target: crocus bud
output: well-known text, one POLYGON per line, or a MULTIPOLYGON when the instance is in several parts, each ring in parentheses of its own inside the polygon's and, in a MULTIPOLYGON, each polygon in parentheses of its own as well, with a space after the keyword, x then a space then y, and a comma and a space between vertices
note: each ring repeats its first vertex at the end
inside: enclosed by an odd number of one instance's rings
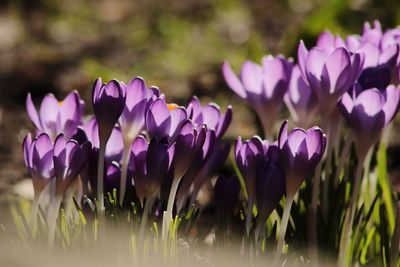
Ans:
POLYGON ((324 117, 329 118, 341 97, 341 96, 353 86, 359 75, 362 69, 363 63, 363 55, 357 53, 351 54, 345 47, 340 47, 333 50, 329 49, 322 49, 314 46, 309 52, 301 40, 298 50, 298 56, 299 66, 303 77, 318 96, 321 114, 324 117))
POLYGON ((248 197, 248 201, 252 204, 255 200, 256 188, 256 180, 257 174, 261 166, 265 163, 266 159, 266 150, 260 137, 255 136, 250 139, 243 142, 240 136, 239 136, 236 141, 234 150, 236 163, 244 180, 248 197))
POLYGON ((146 114, 145 121, 147 132, 151 138, 155 137, 159 140, 165 139, 168 144, 172 144, 176 139, 182 126, 187 119, 187 113, 185 107, 179 107, 175 105, 167 105, 164 99, 156 98, 151 104, 146 114))
POLYGON ((354 132, 357 147, 360 153, 366 153, 370 147, 376 140, 379 136, 383 128, 393 119, 399 108, 400 96, 400 86, 396 87, 393 85, 389 85, 385 90, 381 91, 375 88, 369 89, 358 93, 355 87, 352 92, 345 94, 338 106, 342 114, 349 126, 354 132))
POLYGON ((45 133, 42 133, 36 138, 32 140, 30 133, 26 136, 23 142, 24 160, 27 167, 32 177, 32 181, 35 194, 40 194, 46 186, 55 175, 54 171, 53 154, 53 145, 49 135, 45 133))
POLYGON ((214 130, 207 129, 205 140, 200 152, 198 153, 190 166, 183 177, 181 182, 176 196, 177 202, 177 209, 178 213, 184 206, 186 200, 190 193, 192 183, 195 178, 201 171, 213 151, 213 148, 216 141, 216 135, 214 130))
POLYGON ((318 111, 318 101, 317 97, 315 93, 304 79, 301 74, 300 68, 296 65, 293 70, 290 82, 289 89, 284 98, 285 103, 289 110, 293 119, 298 127, 309 127, 314 121, 318 111))
POLYGON ((300 128, 295 128, 290 132, 288 134, 288 122, 285 121, 280 130, 278 138, 278 145, 280 150, 281 166, 285 174, 286 192, 288 196, 293 197, 305 179, 311 175, 322 157, 326 146, 326 137, 321 129, 315 126, 307 130, 300 128))
POLYGON ((130 166, 133 171, 133 177, 138 196, 143 202, 143 198, 153 196, 159 192, 163 180, 167 175, 172 165, 174 150, 174 146, 170 146, 154 138, 148 143, 144 137, 140 136, 135 139, 132 145, 130 159, 130 166))
POLYGON ((58 101, 53 94, 49 94, 44 97, 40 106, 39 114, 37 111, 32 101, 31 94, 28 94, 26 101, 26 106, 28 115, 36 128, 38 133, 47 133, 53 141, 59 133, 63 133, 67 139, 70 139, 77 129, 78 126, 82 123, 82 119, 84 108, 84 102, 81 100, 77 91, 73 91, 66 96, 63 101, 58 101))
POLYGON ((91 142, 86 142, 80 146, 76 140, 70 140, 66 141, 64 135, 60 133, 57 137, 54 144, 54 154, 53 158, 54 162, 54 168, 56 179, 56 195, 61 196, 63 195, 69 186, 82 170, 88 161, 89 155, 91 148, 91 142))
POLYGON ((104 143, 105 145, 115 125, 124 109, 125 105, 126 97, 126 92, 125 85, 121 84, 116 80, 111 80, 106 84, 102 84, 101 78, 98 78, 95 82, 93 86, 92 93, 92 100, 93 108, 95 115, 97 121, 99 125, 99 137, 100 143, 104 143))
POLYGON ((257 231, 260 231, 266 220, 279 203, 285 192, 285 179, 284 174, 280 167, 270 163, 271 162, 266 162, 263 166, 259 168, 257 175, 256 186, 256 202, 258 210, 257 225, 257 231))
POLYGON ((202 167, 199 171, 195 176, 192 183, 193 189, 191 198, 192 204, 196 200, 198 193, 205 182, 219 169, 224 165, 228 157, 230 149, 230 143, 222 141, 219 139, 217 139, 214 144, 208 158, 202 167))
POLYGON ((225 80, 229 86, 236 94, 247 102, 251 107, 255 109, 264 129, 264 133, 271 138, 274 125, 279 113, 283 97, 287 90, 292 69, 292 62, 281 56, 274 57, 270 56, 265 56, 262 60, 262 66, 259 65, 250 61, 245 62, 242 67, 240 78, 238 78, 230 66, 226 61, 222 66, 222 70, 225 80))
POLYGON ((181 179, 202 149, 206 136, 206 127, 204 126, 198 130, 194 127, 193 123, 188 119, 183 125, 176 139, 175 145, 174 162, 174 178, 181 179))

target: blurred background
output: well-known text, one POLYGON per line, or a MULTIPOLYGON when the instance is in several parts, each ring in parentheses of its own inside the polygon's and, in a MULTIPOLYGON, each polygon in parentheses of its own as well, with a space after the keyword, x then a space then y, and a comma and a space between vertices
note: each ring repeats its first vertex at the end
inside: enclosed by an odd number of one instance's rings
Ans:
POLYGON ((379 19, 385 29, 400 24, 400 1, 396 0, 94 0, 70 0, 66 1, 48 0, 0 0, 0 102, 1 114, 0 137, 0 199, 13 182, 28 176, 22 159, 21 146, 22 138, 31 127, 25 111, 25 95, 31 91, 36 102, 46 93, 51 92, 61 99, 72 89, 77 89, 86 101, 86 111, 91 112, 90 96, 93 80, 100 76, 105 80, 113 78, 126 81, 137 74, 145 78, 147 85, 157 85, 167 96, 167 100, 183 105, 194 94, 200 97, 203 102, 216 101, 224 110, 227 104, 234 105, 234 120, 227 137, 241 135, 246 137, 257 133, 257 121, 252 111, 229 90, 222 77, 220 69, 223 60, 228 59, 237 71, 247 58, 259 62, 264 54, 282 54, 295 57, 298 41, 303 38, 308 46, 312 46, 320 32, 327 29, 339 34, 359 33, 364 22, 379 19))

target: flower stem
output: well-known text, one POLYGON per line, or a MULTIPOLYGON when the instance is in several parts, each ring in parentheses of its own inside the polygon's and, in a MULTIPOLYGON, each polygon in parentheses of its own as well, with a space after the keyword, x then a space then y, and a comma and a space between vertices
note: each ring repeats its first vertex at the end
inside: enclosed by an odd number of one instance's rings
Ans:
POLYGON ((29 224, 32 235, 36 227, 37 223, 37 219, 39 207, 41 197, 40 199, 40 197, 41 193, 36 193, 35 191, 32 205, 32 210, 29 224))
POLYGON ((282 249, 284 244, 287 228, 290 215, 291 208, 293 203, 294 196, 290 196, 288 195, 286 199, 286 202, 281 222, 279 234, 278 241, 276 249, 276 259, 280 258, 280 254, 282 253, 282 249))
POLYGON ((105 210, 104 203, 104 170, 105 156, 106 142, 104 143, 100 143, 99 153, 98 158, 98 165, 97 190, 97 194, 98 210, 99 214, 103 215, 105 210))
POLYGON ((362 174, 366 153, 358 153, 358 162, 357 164, 355 178, 353 190, 345 217, 341 236, 340 241, 339 259, 338 266, 348 266, 349 262, 346 256, 349 250, 350 243, 350 239, 352 234, 352 226, 355 214, 358 196, 361 183, 362 174))
POLYGON ((396 219, 394 231, 392 236, 390 252, 390 267, 396 267, 399 259, 400 241, 400 202, 398 202, 396 208, 396 219))
POLYGON ((140 224, 138 239, 137 239, 141 244, 144 240, 143 239, 145 235, 145 229, 147 225, 148 217, 154 202, 155 198, 154 196, 151 196, 146 199, 146 200, 142 216, 140 224))
POLYGON ((62 195, 57 195, 53 204, 50 208, 49 223, 48 221, 49 229, 48 244, 49 248, 52 247, 53 247, 54 243, 55 233, 57 221, 58 214, 62 199, 62 195))
POLYGON ((173 219, 173 212, 175 196, 179 185, 179 183, 182 177, 179 178, 175 178, 172 183, 170 191, 168 200, 167 209, 164 213, 163 216, 162 237, 165 240, 168 236, 168 230, 171 223, 173 219))
POLYGON ((328 134, 327 149, 325 164, 325 171, 324 180, 322 188, 322 204, 321 202, 322 210, 322 216, 325 222, 327 221, 328 214, 329 194, 330 177, 331 167, 331 163, 333 151, 333 149, 337 132, 335 129, 338 126, 335 124, 329 126, 328 134))
POLYGON ((132 142, 126 141, 125 140, 124 144, 122 162, 121 178, 120 182, 119 203, 122 208, 126 190, 126 185, 128 168, 128 164, 130 149, 131 148, 130 143, 132 142))
POLYGON ((313 178, 312 194, 312 198, 309 210, 308 219, 308 248, 311 260, 316 266, 318 263, 317 239, 317 209, 319 190, 321 178, 322 162, 320 161, 316 168, 315 174, 313 178))
POLYGON ((348 155, 350 151, 352 142, 353 142, 353 136, 350 132, 345 141, 345 143, 342 151, 340 154, 339 161, 335 172, 334 181, 334 185, 336 189, 338 185, 339 183, 339 177, 341 172, 344 167, 345 163, 348 159, 348 155))
POLYGON ((250 197, 248 200, 248 207, 246 217, 246 222, 245 227, 246 225, 246 231, 248 237, 250 232, 253 215, 254 197, 250 197))

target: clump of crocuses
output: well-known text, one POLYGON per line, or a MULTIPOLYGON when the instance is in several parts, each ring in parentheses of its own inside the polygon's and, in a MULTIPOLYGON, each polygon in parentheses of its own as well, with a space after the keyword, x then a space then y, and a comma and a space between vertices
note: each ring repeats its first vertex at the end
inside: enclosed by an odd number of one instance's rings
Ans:
MULTIPOLYGON (((33 209, 32 221, 35 222, 39 206, 48 206, 48 215, 51 235, 48 242, 53 243, 55 222, 61 202, 72 193, 80 204, 83 194, 92 197, 97 204, 97 211, 103 217, 106 212, 105 197, 112 195, 114 190, 118 190, 117 198, 121 207, 128 207, 132 204, 124 201, 133 201, 142 208, 141 233, 145 230, 148 215, 152 217, 153 204, 168 199, 164 215, 163 237, 168 232, 168 228, 173 216, 178 187, 183 178, 182 188, 189 187, 180 196, 181 200, 190 197, 194 202, 202 185, 226 160, 229 149, 229 144, 220 140, 231 122, 232 110, 229 106, 225 114, 221 114, 219 107, 214 102, 202 107, 199 100, 194 97, 186 107, 167 102, 157 87, 147 88, 143 79, 135 76, 127 85, 115 79, 103 84, 100 78, 95 81, 92 90, 92 101, 94 116, 84 117, 84 102, 75 91, 67 96, 64 102, 60 102, 51 94, 44 98, 41 105, 41 113, 37 113, 30 94, 27 99, 27 107, 29 115, 36 128, 37 136, 27 135, 23 143, 25 161, 32 177, 35 199, 33 209), (43 191, 50 194, 50 203, 41 203, 43 191), (167 191, 169 196, 162 195, 167 191)), ((183 208, 177 206, 176 215, 183 208)))
MULTIPOLYGON (((255 110, 262 127, 265 139, 255 135, 246 140, 239 135, 234 143, 230 159, 231 142, 223 139, 233 119, 232 106, 222 108, 215 103, 202 104, 194 95, 185 106, 173 103, 154 86, 147 86, 143 78, 135 77, 126 83, 113 79, 104 84, 100 77, 93 83, 91 102, 95 115, 84 114, 85 104, 77 91, 70 92, 61 102, 52 94, 45 95, 38 111, 29 93, 26 100, 27 113, 36 130, 26 135, 23 144, 24 161, 32 178, 34 196, 30 226, 36 232, 39 209, 44 210, 47 216, 49 246, 54 243, 58 211, 74 198, 78 206, 92 200, 93 211, 103 219, 116 210, 138 216, 135 241, 142 245, 150 228, 158 235, 158 226, 162 224, 162 238, 174 244, 177 232, 172 228, 184 223, 188 240, 199 239, 215 235, 218 241, 234 238, 232 232, 239 224, 241 245, 254 244, 256 255, 263 254, 267 238, 276 241, 275 261, 280 259, 288 227, 294 235, 307 229, 295 229, 302 223, 293 222, 294 227, 289 226, 291 212, 294 220, 308 215, 307 239, 310 261, 318 266, 317 250, 321 229, 336 219, 338 232, 333 234, 335 253, 339 251, 339 266, 348 266, 352 255, 346 255, 358 239, 365 247, 357 248, 364 260, 369 248, 367 244, 376 229, 375 223, 364 222, 367 218, 359 204, 360 189, 364 193, 386 194, 386 200, 368 202, 375 217, 382 221, 382 214, 376 217, 372 206, 379 202, 382 207, 392 197, 389 190, 383 186, 382 165, 378 173, 381 190, 376 193, 376 177, 363 183, 364 173, 369 172, 374 145, 397 114, 400 103, 400 28, 384 31, 377 20, 372 26, 366 22, 361 35, 350 35, 345 38, 326 31, 320 35, 314 48, 299 41, 296 59, 268 55, 263 57, 260 65, 251 61, 243 63, 239 77, 226 60, 222 65, 222 74, 229 88, 255 110), (336 201, 341 210, 335 219, 328 217, 327 200, 331 192, 345 197, 336 201), (283 102, 291 116, 292 120, 279 121, 283 102), (359 237, 357 222, 371 230, 371 235, 359 237), (355 145, 355 161, 351 155, 353 141, 355 145), (347 126, 342 134, 342 120, 347 126), (320 197, 320 180, 324 189, 320 197), (354 179, 347 178, 354 170, 354 179), (280 130, 275 132, 276 125, 281 125, 280 130), (154 219, 154 224, 148 223, 149 218, 154 219)), ((394 234, 391 254, 398 252, 395 233, 400 233, 400 220, 396 229, 390 229, 394 234)))

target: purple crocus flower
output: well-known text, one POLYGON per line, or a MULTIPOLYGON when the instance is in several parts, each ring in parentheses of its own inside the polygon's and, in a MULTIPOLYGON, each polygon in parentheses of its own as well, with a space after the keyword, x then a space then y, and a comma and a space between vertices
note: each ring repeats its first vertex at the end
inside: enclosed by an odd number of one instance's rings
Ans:
POLYGON ((135 140, 132 145, 130 159, 130 166, 133 172, 133 178, 139 199, 143 202, 143 198, 152 197, 159 192, 163 180, 169 172, 172 164, 174 153, 174 145, 170 146, 154 138, 148 143, 146 139, 142 136, 138 136, 135 140))
POLYGON ((206 137, 206 127, 204 126, 197 130, 193 124, 191 120, 187 120, 183 125, 176 139, 175 145, 174 162, 174 177, 180 180, 186 172, 197 156, 201 151, 205 141, 206 137))
POLYGON ((300 128, 295 128, 290 132, 288 132, 288 123, 286 120, 279 131, 278 144, 280 151, 281 166, 285 174, 286 192, 287 195, 292 198, 295 194, 305 179, 312 174, 315 168, 323 156, 326 144, 326 137, 321 129, 315 126, 307 130, 300 128))
MULTIPOLYGON (((263 166, 260 167, 257 174, 256 187, 256 201, 258 212, 256 233, 256 237, 259 237, 267 219, 269 216, 279 203, 285 192, 285 177, 283 172, 281 168, 274 164, 270 162, 266 162, 263 166)), ((279 154, 279 150, 274 150, 274 152, 279 154)), ((271 147, 277 148, 277 146, 271 146, 271 147)), ((271 151, 274 149, 270 149, 271 151)))
POLYGON ((99 125, 99 134, 100 146, 105 145, 107 141, 110 136, 115 125, 123 111, 125 107, 126 95, 126 86, 116 80, 110 80, 107 84, 103 84, 101 78, 98 78, 95 82, 93 86, 92 93, 92 98, 93 108, 95 115, 97 121, 99 125))
POLYGON ((396 87, 393 85, 389 85, 385 90, 381 91, 375 88, 368 89, 361 92, 357 92, 357 88, 354 88, 353 91, 345 94, 338 106, 350 128, 352 129, 356 136, 356 144, 359 152, 365 154, 373 143, 379 136, 382 130, 394 117, 399 108, 400 98, 400 86, 396 87))
POLYGON ((289 89, 284 98, 285 103, 288 108, 295 123, 300 127, 308 127, 313 122, 318 111, 318 101, 317 96, 304 79, 301 74, 300 68, 296 65, 293 70, 290 82, 289 89))
POLYGON ((243 99, 253 108, 254 108, 263 126, 265 135, 271 137, 273 132, 273 128, 281 107, 282 100, 287 90, 292 68, 292 62, 281 56, 274 57, 270 56, 265 56, 262 60, 262 66, 259 65, 250 61, 245 62, 242 67, 240 78, 238 78, 227 61, 223 64, 222 69, 225 80, 229 86, 237 95, 243 99))
POLYGON ((63 133, 67 139, 70 139, 75 132, 77 128, 81 123, 84 110, 84 104, 77 91, 73 91, 66 96, 63 101, 58 101, 53 94, 49 94, 44 97, 41 103, 40 108, 38 113, 32 101, 31 94, 29 93, 26 100, 26 106, 29 118, 30 118, 37 130, 38 134, 43 133, 47 133, 53 141, 59 133, 63 133))
POLYGON ((64 135, 60 133, 57 137, 54 144, 54 168, 56 180, 56 195, 59 196, 63 195, 69 186, 72 182, 79 174, 85 166, 88 160, 91 147, 91 142, 86 142, 81 145, 75 140, 66 140, 64 135))
POLYGON ((275 144, 271 144, 266 140, 262 141, 260 137, 255 136, 244 142, 243 143, 239 135, 235 144, 235 157, 236 163, 243 177, 246 187, 248 202, 248 207, 246 223, 246 227, 247 233, 249 233, 252 214, 252 209, 255 202, 261 207, 258 223, 258 229, 264 224, 266 219, 278 203, 284 192, 284 187, 280 188, 284 181, 277 168, 279 161, 279 151, 275 144))
POLYGON ((214 130, 207 129, 205 140, 200 153, 197 153, 196 157, 193 161, 189 168, 185 173, 180 184, 179 189, 176 196, 177 201, 177 209, 178 213, 183 208, 186 201, 190 193, 192 186, 193 181, 200 172, 202 172, 202 169, 208 160, 211 154, 214 150, 214 145, 217 140, 216 135, 214 130))
POLYGON ((189 115, 189 120, 190 118, 199 130, 204 124, 210 130, 215 130, 217 138, 221 138, 225 133, 231 122, 232 118, 232 108, 229 104, 225 113, 221 114, 220 107, 214 103, 210 103, 204 106, 202 106, 199 100, 195 95, 189 102, 187 106, 187 112, 189 115))
POLYGON ((159 140, 166 140, 167 144, 172 144, 176 139, 183 125, 187 119, 187 113, 185 108, 177 106, 173 104, 167 104, 164 99, 160 98, 156 98, 151 104, 146 114, 145 120, 146 128, 148 133, 151 138, 155 137, 159 140))
POLYGON ((337 103, 340 99, 342 95, 352 87, 357 79, 362 69, 363 63, 363 55, 358 53, 351 54, 347 49, 342 47, 336 48, 334 50, 315 47, 308 51, 303 42, 301 40, 298 50, 298 56, 299 66, 303 77, 318 96, 321 115, 326 118, 330 117, 337 103))
POLYGON ((257 136, 255 136, 250 139, 243 142, 240 136, 239 136, 236 141, 234 150, 236 163, 243 177, 245 182, 248 200, 248 204, 252 206, 254 204, 256 193, 256 180, 259 169, 265 162, 266 160, 267 147, 265 147, 261 138, 257 136))
POLYGON ((360 75, 358 81, 362 88, 366 89, 375 87, 381 90, 385 89, 389 85, 393 79, 396 63, 399 53, 399 44, 389 46, 382 50, 376 45, 372 43, 363 43, 357 51, 361 52, 365 54, 365 59, 364 68, 360 75))
MULTIPOLYGON (((119 127, 113 127, 112 131, 108 141, 106 147, 105 157, 107 162, 115 161, 119 163, 121 161, 124 143, 123 145, 123 136, 119 127)), ((95 117, 91 117, 82 127, 85 133, 87 138, 92 144, 93 148, 99 149, 100 144, 98 130, 99 132, 99 126, 95 117)))
POLYGON ((159 97, 160 95, 159 90, 155 87, 147 88, 144 81, 141 77, 134 77, 126 86, 126 100, 124 109, 119 120, 119 124, 125 139, 132 141, 137 137, 144 128, 145 124, 145 116, 146 110, 152 97, 159 97))
POLYGON ((204 163, 204 164, 199 171, 193 178, 191 194, 191 204, 193 204, 197 198, 199 192, 204 183, 219 169, 224 165, 228 157, 230 149, 230 143, 223 141, 219 139, 216 139, 213 145, 208 158, 204 163))
POLYGON ((53 144, 50 137, 47 133, 41 133, 38 137, 32 140, 31 134, 28 134, 24 139, 23 144, 24 160, 27 167, 32 178, 32 180, 35 196, 38 196, 55 175, 54 169, 53 154, 53 144))
POLYGON ((346 45, 342 38, 340 36, 332 34, 330 31, 323 31, 319 36, 317 41, 316 46, 323 49, 333 50, 339 47, 346 47, 346 45))

